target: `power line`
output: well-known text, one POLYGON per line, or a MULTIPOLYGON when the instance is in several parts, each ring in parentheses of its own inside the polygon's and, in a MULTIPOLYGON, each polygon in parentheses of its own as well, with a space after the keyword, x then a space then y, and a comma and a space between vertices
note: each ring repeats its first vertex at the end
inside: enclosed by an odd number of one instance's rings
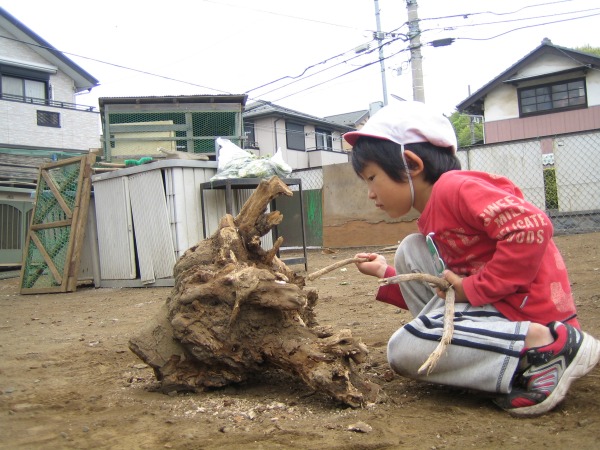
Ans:
MULTIPOLYGON (((600 13, 582 16, 537 24, 534 24, 522 27, 518 27, 488 38, 463 38, 459 37, 450 39, 460 40, 490 40, 518 30, 540 26, 568 21, 600 15, 600 13)), ((379 59, 376 60, 364 65, 360 66, 355 69, 342 74, 298 91, 272 101, 276 102, 290 97, 322 85, 340 78, 372 65, 378 63, 379 59)), ((408 50, 409 49, 404 49, 395 53, 384 58, 384 59, 388 59, 398 54, 408 50)), ((420 45, 434 45, 434 41, 427 43, 423 43, 420 45)), ((293 82, 289 84, 295 83, 293 82)))
POLYGON ((305 18, 281 13, 260 9, 247 6, 235 5, 219 1, 211 0, 201 0, 208 3, 216 4, 222 6, 228 6, 233 8, 244 9, 257 12, 273 15, 281 17, 285 17, 308 22, 321 24, 348 29, 365 31, 372 32, 374 30, 363 30, 355 27, 318 20, 305 18))
MULTIPOLYGON (((246 91, 246 93, 271 85, 288 78, 294 80, 285 85, 262 94, 263 95, 279 90, 333 68, 375 51, 371 50, 357 56, 353 56, 334 65, 306 76, 306 72, 315 67, 332 61, 348 53, 349 51, 339 54, 307 67, 298 76, 286 76, 246 91)), ((226 94, 231 94, 230 92, 179 79, 125 66, 69 52, 63 51, 61 53, 106 65, 146 75, 226 94)), ((515 28, 493 36, 484 38, 477 38, 459 37, 450 39, 473 40, 490 40, 518 30, 596 16, 600 13, 535 24, 515 28)), ((380 58, 347 72, 280 98, 275 101, 290 97, 356 72, 379 62, 380 58)), ((466 17, 477 14, 488 14, 503 15, 512 14, 530 8, 567 2, 572 0, 559 1, 530 5, 509 13, 496 13, 492 12, 468 13, 460 15, 460 17, 466 17)), ((405 35, 394 33, 408 23, 405 22, 391 32, 383 33, 388 37, 393 37, 388 41, 381 45, 389 45, 400 40, 404 40, 405 35)), ((543 18, 548 16, 538 16, 525 19, 521 18, 503 21, 464 25, 464 27, 506 23, 543 18)), ((24 44, 41 48, 54 52, 59 51, 55 48, 23 41, 4 36, 0 36, 2 38, 20 42, 24 44)), ((447 16, 447 17, 419 19, 420 21, 427 20, 453 18, 458 16, 447 16)), ((598 8, 560 14, 571 14, 597 10, 598 8)), ((408 49, 403 49, 383 59, 388 59, 408 49)), ((435 45, 435 40, 420 45, 435 45)), ((435 30, 440 28, 433 28, 426 30, 422 30, 421 33, 435 30)), ((336 26, 336 24, 322 22, 320 23, 336 26)), ((210 0, 203 0, 214 3, 210 0)), ((461 25, 454 28, 461 28, 461 25)), ((301 18, 290 16, 297 19, 301 18)))
MULTIPOLYGON (((421 44, 421 46, 426 45, 438 46, 451 44, 455 39, 470 40, 489 40, 518 30, 562 22, 595 16, 596 14, 587 15, 536 24, 532 24, 522 27, 514 28, 505 32, 492 37, 477 39, 479 38, 448 38, 444 40, 436 40, 421 44)), ((274 101, 281 100, 321 85, 327 82, 332 81, 378 62, 380 60, 357 67, 358 68, 325 81, 280 98, 274 101)), ((515 22, 525 20, 531 20, 539 18, 544 18, 549 16, 544 15, 542 16, 535 16, 523 19, 523 18, 514 19, 510 20, 466 25, 464 26, 472 26, 485 25, 515 22)), ((573 0, 562 0, 554 2, 542 3, 534 5, 530 5, 510 13, 503 13, 485 12, 487 13, 499 15, 512 14, 528 8, 544 6, 572 1, 573 0)), ((299 81, 302 81, 326 70, 329 70, 339 64, 333 66, 312 74, 299 80, 294 81, 262 94, 263 96, 291 85, 299 81)), ((599 8, 593 8, 588 10, 584 10, 565 13, 558 13, 561 15, 578 13, 591 10, 594 11, 599 8)), ((424 32, 436 30, 436 28, 421 31, 421 36, 424 32)), ((405 23, 395 29, 398 30, 407 23, 405 23)), ((346 60, 345 62, 351 61, 354 57, 346 60)), ((456 16, 447 16, 451 18, 456 16)), ((554 13, 554 16, 559 15, 554 13)), ((461 28, 459 26, 455 28, 461 28)), ((389 57, 384 58, 388 59, 389 57)))
MULTIPOLYGON (((262 93, 263 96, 291 85, 296 83, 302 81, 324 72, 332 69, 342 64, 348 63, 354 59, 362 57, 379 49, 379 47, 376 47, 365 52, 359 55, 354 56, 338 63, 334 65, 311 74, 305 77, 300 80, 295 80, 288 83, 284 85, 266 92, 262 93)), ((399 37, 382 44, 382 46, 391 44, 399 40, 405 40, 399 37)), ((357 68, 367 67, 363 65, 357 68)), ((372 65, 370 63, 366 66, 372 65)))
MULTIPOLYGON (((276 102, 281 100, 306 91, 343 77, 350 74, 375 64, 379 63, 381 59, 379 58, 376 60, 368 63, 349 71, 335 77, 316 84, 296 92, 277 99, 272 102, 276 102)), ((409 50, 407 47, 391 55, 384 57, 383 60, 390 58, 398 54, 409 50)))
POLYGON ((532 8, 541 6, 545 6, 574 1, 572 0, 560 0, 556 1, 525 6, 514 11, 502 13, 498 13, 491 11, 486 11, 471 13, 465 13, 448 16, 437 17, 420 19, 420 21, 429 20, 436 20, 461 17, 466 18, 472 16, 485 14, 498 15, 498 16, 515 14, 529 8, 532 8))
MULTIPOLYGON (((564 15, 576 14, 585 12, 594 11, 600 11, 600 8, 591 8, 583 10, 566 12, 549 14, 549 15, 536 16, 530 17, 518 18, 507 20, 488 22, 484 22, 469 24, 464 24, 455 26, 435 28, 431 28, 422 31, 449 30, 455 30, 459 28, 493 25, 523 21, 531 20, 536 19, 541 19, 549 17, 554 17, 564 15)), ((573 19, 589 17, 590 16, 579 16, 577 17, 568 19, 564 19, 564 21, 573 19)), ((549 23, 537 24, 531 26, 537 26, 556 22, 547 22, 549 23)))
POLYGON ((9 40, 40 48, 54 52, 59 52, 63 54, 72 56, 119 68, 167 80, 191 85, 192 86, 199 87, 210 90, 227 94, 231 94, 232 93, 221 90, 186 81, 180 80, 175 78, 157 74, 146 71, 125 66, 77 54, 58 50, 56 48, 23 41, 5 36, 0 36, 0 38, 9 40))
POLYGON ((288 79, 296 79, 300 78, 309 70, 315 67, 326 63, 334 59, 336 59, 348 53, 355 49, 352 49, 334 56, 326 59, 322 61, 311 65, 305 68, 299 75, 295 76, 284 76, 280 78, 264 84, 255 88, 247 90, 243 93, 248 93, 262 88, 283 80, 288 79))
POLYGON ((591 17, 595 16, 600 15, 600 11, 599 13, 592 14, 584 16, 581 16, 554 21, 547 22, 543 23, 533 24, 521 27, 515 28, 493 36, 485 38, 464 38, 458 37, 454 39, 469 40, 474 40, 481 41, 494 39, 514 31, 541 26, 558 23, 585 18, 591 17))

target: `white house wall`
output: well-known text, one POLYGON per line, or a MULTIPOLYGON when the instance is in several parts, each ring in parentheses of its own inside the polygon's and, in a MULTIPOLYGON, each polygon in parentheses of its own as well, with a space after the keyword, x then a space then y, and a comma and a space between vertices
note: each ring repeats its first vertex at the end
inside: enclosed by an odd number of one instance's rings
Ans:
MULTIPOLYGON (((9 101, 0 101, 0 142, 7 145, 80 150, 86 150, 100 147, 100 137, 101 131, 99 113, 9 101), (37 110, 56 112, 60 114, 61 128, 37 126, 37 110)), ((10 62, 21 62, 56 70, 55 74, 50 72, 51 100, 66 103, 75 104, 74 85, 72 78, 51 64, 27 45, 6 38, 0 47, 0 58, 10 62)), ((5 36, 15 38, 12 34, 0 27, 0 32, 5 36)))
POLYGON ((517 93, 515 89, 512 85, 502 85, 492 91, 486 96, 485 105, 485 121, 489 122, 514 118, 518 118, 519 116, 517 93))
MULTIPOLYGON (((276 149, 276 141, 274 132, 273 119, 271 118, 266 118, 264 119, 255 119, 254 124, 255 140, 259 145, 258 155, 262 157, 268 154, 273 154, 273 149, 276 149)), ((277 143, 278 145, 283 146, 285 145, 285 141, 277 143)), ((276 138, 280 140, 285 139, 285 135, 276 138)))
POLYGON ((348 153, 344 152, 320 151, 313 151, 308 153, 309 157, 310 167, 319 167, 327 165, 347 163, 349 161, 349 157, 348 153))
MULTIPOLYGON (((3 39, 0 49, 0 57, 4 57, 11 60, 22 61, 43 66, 50 66, 49 62, 33 50, 28 45, 8 39, 3 39)), ((75 103, 74 90, 74 83, 72 79, 58 69, 56 73, 50 75, 50 82, 53 94, 52 99, 56 101, 75 103)), ((2 35, 15 39, 17 38, 3 28, 0 28, 2 35)))
POLYGON ((591 70, 587 73, 586 78, 587 92, 588 106, 593 106, 600 105, 600 72, 597 70, 591 70))
POLYGON ((534 63, 524 67, 523 70, 518 73, 518 76, 513 76, 513 78, 524 77, 529 77, 548 74, 549 73, 557 72, 574 68, 581 66, 581 63, 578 62, 569 57, 563 56, 559 56, 555 54, 545 54, 535 60, 534 63))
MULTIPOLYGON (((348 161, 348 157, 346 153, 342 151, 342 138, 339 132, 332 131, 333 145, 336 152, 316 150, 315 125, 305 124, 305 151, 288 149, 287 144, 285 124, 286 120, 283 118, 279 119, 272 117, 262 119, 256 119, 254 122, 255 139, 258 144, 259 150, 253 150, 255 154, 261 157, 270 156, 274 155, 278 148, 281 149, 282 156, 285 162, 291 166, 293 170, 305 169, 330 164, 344 163, 348 161)), ((296 120, 300 124, 300 119, 296 120)))
POLYGON ((100 147, 99 113, 73 110, 42 105, 34 105, 26 103, 7 101, 0 101, 0 142, 11 145, 19 146, 20 145, 32 147, 86 150, 100 147), (37 110, 56 112, 60 114, 61 128, 37 126, 37 110))

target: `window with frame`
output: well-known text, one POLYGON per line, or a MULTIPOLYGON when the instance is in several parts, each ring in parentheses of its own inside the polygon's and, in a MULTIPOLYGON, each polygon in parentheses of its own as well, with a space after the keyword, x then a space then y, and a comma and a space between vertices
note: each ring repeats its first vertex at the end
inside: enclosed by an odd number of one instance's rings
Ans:
POLYGON ((287 148, 289 149, 306 151, 305 137, 304 126, 303 124, 286 121, 286 134, 287 148))
POLYGON ((333 140, 331 131, 319 128, 315 128, 316 148, 318 150, 333 150, 333 140))
POLYGON ((580 79, 568 80, 530 87, 522 88, 518 90, 519 102, 519 107, 521 116, 549 113, 564 110, 581 108, 587 106, 587 99, 585 79, 580 79))
POLYGON ((49 74, 29 69, 4 65, 0 65, 0 91, 2 98, 21 101, 29 101, 33 103, 38 103, 45 104, 48 98, 49 74))

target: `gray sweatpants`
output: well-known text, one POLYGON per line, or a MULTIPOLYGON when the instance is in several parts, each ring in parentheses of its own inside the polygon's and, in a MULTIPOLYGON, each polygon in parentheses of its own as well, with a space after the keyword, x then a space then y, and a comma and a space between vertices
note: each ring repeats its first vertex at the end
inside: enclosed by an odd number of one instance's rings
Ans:
MULTIPOLYGON (((430 374, 419 374, 418 370, 438 344, 442 334, 445 302, 435 294, 435 289, 419 281, 400 283, 400 289, 414 319, 393 334, 388 343, 388 361, 394 371, 403 376, 434 383, 497 393, 510 393, 513 376, 518 366, 520 353, 524 346, 524 341, 530 322, 510 322, 492 305, 476 307, 466 303, 455 303, 454 331, 451 343, 430 374)), ((423 273, 436 274, 423 234, 411 234, 402 241, 396 253, 394 262, 397 274, 408 273, 423 273)))

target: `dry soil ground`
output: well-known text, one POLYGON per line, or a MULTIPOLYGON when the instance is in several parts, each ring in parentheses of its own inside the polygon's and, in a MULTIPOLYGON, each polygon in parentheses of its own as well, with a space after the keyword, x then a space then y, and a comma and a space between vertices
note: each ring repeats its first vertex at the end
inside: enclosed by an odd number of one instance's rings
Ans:
MULTIPOLYGON (((553 448, 600 449, 600 367, 573 385, 565 401, 547 416, 519 420, 496 408, 487 396, 413 381, 390 374, 385 356, 387 338, 410 317, 391 306, 373 301, 377 280, 358 273, 352 265, 345 270, 337 270, 307 284, 320 292, 317 316, 320 324, 349 329, 369 346, 371 362, 364 368, 365 376, 381 385, 387 399, 359 410, 343 407, 321 394, 316 394, 294 378, 274 371, 243 385, 209 392, 169 396, 152 391, 155 382, 152 371, 127 349, 128 339, 152 316, 166 298, 170 288, 130 289, 79 288, 76 293, 21 296, 18 292, 18 278, 0 281, 0 449, 200 449, 239 448, 254 449, 307 448, 332 449, 553 448)), ((559 236, 556 240, 567 262, 583 329, 600 338, 600 234, 559 236)), ((341 259, 355 255, 357 248, 326 255, 316 251, 309 254, 309 273, 341 259)))

